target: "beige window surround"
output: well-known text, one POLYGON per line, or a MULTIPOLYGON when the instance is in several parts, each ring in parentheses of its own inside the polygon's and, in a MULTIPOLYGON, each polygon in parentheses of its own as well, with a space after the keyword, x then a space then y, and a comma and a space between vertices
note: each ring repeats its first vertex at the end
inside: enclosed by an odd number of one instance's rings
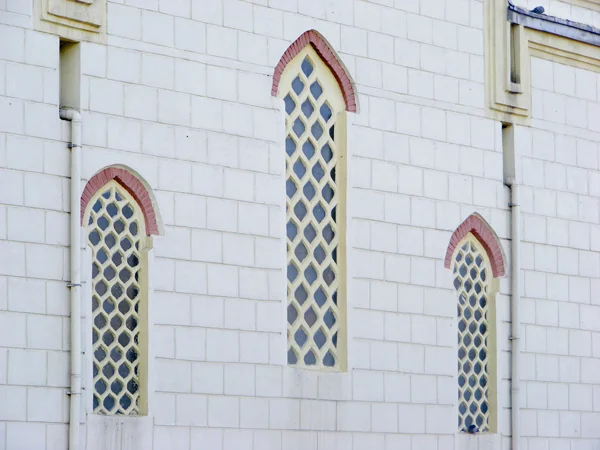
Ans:
POLYGON ((89 41, 105 43, 106 39, 106 16, 107 0, 34 0, 34 27, 39 31, 58 35, 62 38, 73 41, 89 41))
POLYGON ((283 99, 286 113, 286 209, 288 281, 288 364, 300 368, 336 371, 346 370, 345 255, 346 115, 344 97, 337 81, 330 70, 311 45, 307 45, 286 66, 279 84, 279 96, 283 99))
MULTIPOLYGON (((485 3, 485 25, 484 29, 485 45, 485 108, 487 117, 506 123, 515 123, 529 126, 531 119, 531 60, 532 56, 600 73, 600 46, 572 38, 559 35, 533 28, 531 23, 520 24, 510 23, 507 19, 507 0, 491 0, 485 3)), ((577 0, 596 4, 600 10, 600 1, 577 0)), ((549 31, 554 27, 548 26, 549 31)), ((563 30, 570 27, 563 26, 563 30)), ((570 35, 577 36, 577 32, 570 35)))

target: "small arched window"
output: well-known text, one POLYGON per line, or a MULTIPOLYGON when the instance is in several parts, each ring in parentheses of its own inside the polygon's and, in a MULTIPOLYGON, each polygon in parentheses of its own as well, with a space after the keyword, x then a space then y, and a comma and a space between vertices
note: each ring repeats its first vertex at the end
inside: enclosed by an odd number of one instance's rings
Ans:
POLYGON ((84 217, 88 244, 91 249, 91 317, 93 392, 93 412, 98 414, 119 415, 136 415, 145 413, 146 403, 145 393, 147 368, 147 249, 150 240, 146 236, 148 225, 157 232, 154 214, 149 219, 140 203, 140 197, 135 191, 144 193, 144 207, 152 205, 147 193, 139 181, 123 169, 105 169, 89 181, 84 192, 84 217), (125 178, 137 182, 130 186, 121 183, 125 178))
POLYGON ((315 31, 304 33, 288 50, 275 72, 273 93, 284 100, 286 119, 286 199, 288 322, 288 364, 322 369, 343 369, 345 362, 345 250, 346 128, 345 111, 350 110, 348 100, 350 96, 354 110, 354 95, 339 85, 340 77, 345 77, 348 86, 352 86, 349 79, 327 44, 315 31))
POLYGON ((504 275, 504 266, 501 248, 491 230, 479 216, 473 214, 454 233, 446 257, 446 267, 452 267, 453 285, 458 297, 457 313, 458 345, 458 431, 483 432, 495 431, 497 418, 496 331, 496 319, 495 296, 498 289, 498 276, 504 275))

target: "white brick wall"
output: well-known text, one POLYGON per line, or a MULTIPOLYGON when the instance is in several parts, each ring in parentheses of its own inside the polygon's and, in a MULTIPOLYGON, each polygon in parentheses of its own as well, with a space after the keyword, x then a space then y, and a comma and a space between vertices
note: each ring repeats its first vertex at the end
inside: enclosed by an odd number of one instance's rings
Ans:
MULTIPOLYGON (((166 234, 153 240, 150 410, 156 426, 151 434, 155 449, 274 450, 366 449, 463 450, 453 441, 456 419, 455 292, 442 261, 451 232, 475 210, 491 223, 507 249, 509 222, 497 123, 483 118, 483 5, 482 1, 300 0, 108 0, 109 45, 82 44, 83 173, 86 179, 108 164, 125 164, 141 174, 157 199, 166 234), (348 372, 339 374, 299 371, 285 366, 285 325, 282 122, 278 102, 270 98, 271 73, 284 50, 299 34, 313 27, 326 36, 354 78, 359 95, 360 113, 350 116, 348 157, 348 372)), ((533 127, 517 129, 520 176, 523 182, 523 442, 527 449, 587 449, 598 443, 600 400, 600 298, 598 294, 600 232, 598 157, 598 74, 533 58, 533 127)), ((31 2, 0 0, 0 9, 13 19, 0 25, 0 63, 0 422, 0 449, 67 449, 69 371, 68 234, 69 173, 68 124, 58 121, 58 38, 30 30, 31 2)), ((508 279, 503 279, 498 297, 499 437, 509 437, 508 279)), ((588 20, 585 10, 557 1, 543 5, 563 17, 588 20)))
POLYGON ((568 438, 577 438, 573 445, 583 445, 593 434, 583 435, 584 412, 594 409, 595 379, 589 375, 596 360, 590 358, 593 353, 592 332, 595 328, 597 311, 591 296, 591 284, 598 276, 597 254, 590 249, 590 225, 598 224, 596 192, 589 196, 597 164, 597 144, 589 134, 580 135, 578 129, 592 129, 586 115, 577 114, 589 104, 591 110, 596 107, 595 87, 589 89, 585 95, 575 93, 576 89, 581 93, 596 75, 586 71, 535 59, 532 60, 534 96, 543 97, 544 109, 534 108, 535 128, 527 133, 520 129, 519 155, 524 185, 532 187, 533 201, 527 204, 524 220, 524 239, 532 244, 525 273, 525 299, 533 308, 526 319, 535 325, 526 326, 526 355, 535 359, 535 371, 525 371, 528 417, 537 418, 537 426, 530 429, 529 445, 558 445, 568 438), (574 94, 581 98, 575 106, 574 94))

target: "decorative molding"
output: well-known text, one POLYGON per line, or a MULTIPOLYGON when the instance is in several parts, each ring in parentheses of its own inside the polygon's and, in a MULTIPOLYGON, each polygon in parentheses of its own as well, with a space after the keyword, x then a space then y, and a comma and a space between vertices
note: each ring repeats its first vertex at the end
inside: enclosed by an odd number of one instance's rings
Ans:
POLYGON ((152 199, 147 189, 141 181, 134 175, 125 169, 118 167, 109 167, 97 173, 89 180, 84 189, 81 199, 81 224, 84 225, 83 222, 88 204, 97 191, 107 184, 109 181, 114 180, 130 193, 141 209, 145 220, 145 225, 147 236, 161 234, 159 228, 159 223, 152 199))
MULTIPOLYGON (((529 126, 531 119, 531 87, 530 58, 534 56, 600 73, 600 30, 591 26, 543 14, 538 14, 516 6, 509 0, 491 0, 485 3, 485 73, 486 113, 488 117, 507 123, 516 123, 529 126), (520 82, 517 86, 511 76, 511 70, 516 64, 520 82)), ((593 4, 600 10, 600 0, 584 0, 588 3, 593 4)))
POLYGON ((331 71, 336 79, 342 92, 346 106, 347 112, 357 112, 357 96, 352 80, 343 64, 335 52, 321 34, 314 30, 310 30, 305 32, 289 46, 282 56, 274 71, 271 96, 277 96, 280 79, 288 63, 305 47, 310 44, 331 71))
POLYGON ((540 31, 582 42, 596 46, 600 46, 600 30, 590 25, 575 22, 570 20, 533 12, 509 3, 507 15, 507 20, 512 24, 522 25, 528 29, 540 31))
POLYGON ((85 41, 104 42, 106 38, 106 16, 107 0, 35 0, 34 7, 35 27, 40 31, 56 34, 65 39, 75 41, 85 41))
POLYGON ((452 236, 446 253, 444 265, 449 269, 451 265, 454 252, 457 246, 468 233, 472 233, 485 250, 491 263, 493 276, 497 278, 505 275, 505 258, 498 238, 492 229, 480 215, 476 214, 472 214, 456 229, 452 236))
POLYGON ((531 107, 529 58, 527 48, 527 41, 524 37, 523 27, 516 25, 517 28, 511 28, 511 24, 507 20, 507 0, 490 0, 485 3, 485 20, 484 33, 485 49, 484 53, 485 73, 485 94, 486 113, 490 118, 504 122, 528 123, 531 107), (518 82, 514 82, 511 78, 511 59, 514 55, 514 64, 518 65, 518 82))

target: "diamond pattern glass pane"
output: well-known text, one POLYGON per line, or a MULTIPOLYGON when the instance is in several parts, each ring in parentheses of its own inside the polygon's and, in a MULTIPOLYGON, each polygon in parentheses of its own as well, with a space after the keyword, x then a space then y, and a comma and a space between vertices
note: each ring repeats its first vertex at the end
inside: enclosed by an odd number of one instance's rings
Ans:
POLYGON ((337 344, 340 312, 337 302, 337 292, 339 288, 339 270, 336 249, 339 243, 339 233, 335 210, 339 202, 339 194, 334 175, 338 160, 336 142, 327 131, 335 122, 337 112, 330 106, 335 103, 327 95, 338 95, 322 88, 327 85, 321 77, 327 76, 311 57, 306 55, 285 94, 286 112, 286 145, 287 209, 288 315, 288 364, 307 367, 336 369, 340 367, 337 344))
POLYGON ((458 294, 458 377, 459 383, 458 390, 459 402, 458 427, 459 431, 468 431, 474 424, 480 432, 489 432, 488 367, 488 353, 487 349, 489 328, 487 324, 488 316, 488 288, 486 273, 488 269, 485 264, 480 247, 473 241, 467 240, 460 247, 455 257, 453 270, 454 284, 458 294))
POLYGON ((93 253, 92 274, 92 333, 94 360, 94 382, 93 405, 95 413, 108 414, 135 415, 139 413, 139 345, 138 338, 140 330, 139 308, 140 296, 139 276, 140 272, 139 236, 138 231, 140 225, 134 213, 135 206, 129 201, 124 193, 120 192, 117 184, 113 182, 108 184, 100 193, 92 210, 88 234, 93 253))

